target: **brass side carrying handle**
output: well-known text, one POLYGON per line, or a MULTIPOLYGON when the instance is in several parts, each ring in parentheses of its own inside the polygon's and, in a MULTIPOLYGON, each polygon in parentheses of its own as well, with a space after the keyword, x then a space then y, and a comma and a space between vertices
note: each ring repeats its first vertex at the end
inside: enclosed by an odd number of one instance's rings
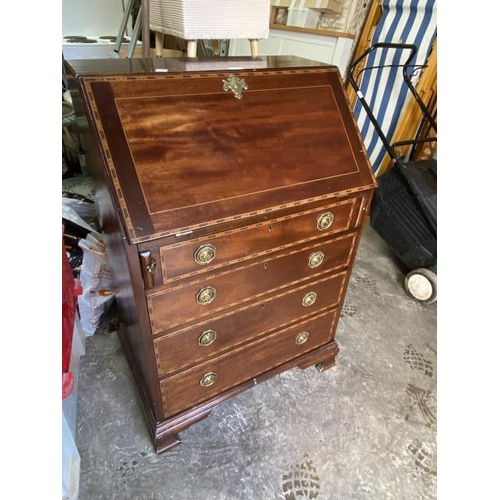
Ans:
POLYGON ((320 251, 316 252, 315 252, 310 255, 308 260, 308 264, 310 268, 315 268, 319 266, 323 263, 324 258, 324 254, 320 251))
POLYGON ((319 216, 317 220, 317 229, 321 231, 325 230, 331 227, 332 224, 334 219, 334 215, 330 212, 325 212, 319 216))
POLYGON ((194 259, 196 263, 200 265, 204 265, 208 264, 214 260, 216 256, 216 249, 213 245, 209 244, 205 244, 198 247, 194 254, 194 259))
POLYGON ((311 291, 304 295, 302 302, 302 304, 304 307, 308 307, 314 304, 317 298, 317 294, 316 293, 311 291))
POLYGON ((155 259, 151 255, 151 251, 140 252, 140 260, 142 275, 144 283, 145 290, 155 287, 155 273, 158 269, 158 265, 155 259))
POLYGON ((215 342, 217 335, 216 331, 212 330, 206 330, 199 336, 198 340, 198 344, 203 347, 209 346, 215 342))
POLYGON ((146 266, 146 269, 148 273, 155 273, 157 269, 157 262, 154 260, 152 260, 151 263, 146 266))
POLYGON ((215 299, 216 295, 216 291, 213 287, 209 286, 200 290, 196 295, 196 302, 201 305, 207 305, 211 303, 215 299))
POLYGON ((211 372, 206 374, 202 377, 200 381, 200 385, 204 387, 208 387, 212 385, 216 382, 217 377, 217 373, 211 372))
POLYGON ((298 345, 304 344, 308 339, 309 338, 309 334, 307 331, 303 331, 297 335, 295 339, 295 343, 298 345))

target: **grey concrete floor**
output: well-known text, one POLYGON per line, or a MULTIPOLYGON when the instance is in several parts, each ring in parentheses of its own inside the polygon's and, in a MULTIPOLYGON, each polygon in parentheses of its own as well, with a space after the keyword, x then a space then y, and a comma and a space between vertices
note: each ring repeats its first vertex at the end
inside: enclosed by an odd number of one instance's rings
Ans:
POLYGON ((437 344, 437 303, 424 306, 411 299, 404 290, 404 272, 388 247, 367 224, 364 232, 337 331, 337 339, 340 349, 336 367, 320 374, 312 367, 306 370, 293 369, 261 384, 216 407, 209 418, 181 433, 182 445, 158 457, 153 450, 134 383, 116 333, 101 330, 87 340, 87 352, 81 359, 76 443, 81 457, 80 500, 179 500, 272 500, 276 499, 361 500, 424 500, 436 498, 437 472, 436 420, 437 344))

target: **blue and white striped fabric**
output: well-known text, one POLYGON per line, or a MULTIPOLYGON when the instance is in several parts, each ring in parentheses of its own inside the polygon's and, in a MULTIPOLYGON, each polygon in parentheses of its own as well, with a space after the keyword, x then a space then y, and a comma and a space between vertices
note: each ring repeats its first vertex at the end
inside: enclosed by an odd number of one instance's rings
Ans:
MULTIPOLYGON (((383 13, 372 39, 372 45, 379 42, 403 43, 416 45, 418 49, 416 57, 412 63, 418 66, 425 64, 437 31, 437 0, 382 0, 383 13)), ((402 67, 366 70, 359 87, 384 133, 391 142, 400 116, 407 101, 411 96, 403 79, 402 67)), ((358 99, 354 111, 373 170, 376 174, 386 153, 385 149, 361 104, 358 99)), ((366 67, 379 66, 404 63, 410 54, 408 50, 396 51, 389 49, 378 49, 371 52, 366 59, 366 67)), ((416 71, 411 83, 416 84, 421 71, 416 71)))

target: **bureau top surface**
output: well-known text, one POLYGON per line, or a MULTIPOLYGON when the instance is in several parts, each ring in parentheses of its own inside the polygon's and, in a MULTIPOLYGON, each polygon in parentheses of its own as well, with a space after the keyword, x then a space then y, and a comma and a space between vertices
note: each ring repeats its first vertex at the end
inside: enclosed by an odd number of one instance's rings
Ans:
POLYGON ((338 70, 334 67, 278 67, 189 71, 89 74, 77 76, 83 97, 90 123, 98 143, 117 206, 130 242, 134 243, 254 216, 313 201, 332 198, 375 187, 375 181, 361 140, 346 98, 338 70))
POLYGON ((65 60, 65 69, 73 75, 104 74, 120 74, 162 72, 194 72, 223 70, 228 71, 235 67, 247 70, 310 67, 326 67, 326 64, 294 56, 268 56, 250 57, 235 56, 231 57, 210 57, 202 58, 170 57, 154 58, 86 59, 65 60))

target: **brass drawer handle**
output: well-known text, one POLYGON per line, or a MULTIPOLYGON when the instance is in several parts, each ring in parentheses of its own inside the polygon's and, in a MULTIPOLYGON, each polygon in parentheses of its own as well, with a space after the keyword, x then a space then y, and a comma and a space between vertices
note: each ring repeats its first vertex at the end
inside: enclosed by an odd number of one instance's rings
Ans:
POLYGON ((309 334, 307 331, 303 331, 296 336, 295 341, 296 344, 299 345, 303 344, 308 340, 309 334))
POLYGON ((217 333, 213 330, 207 330, 202 333, 198 339, 198 344, 201 346, 208 346, 212 344, 216 339, 217 337, 217 333))
POLYGON ((330 212, 325 212, 318 217, 317 222, 317 227, 320 231, 328 229, 332 224, 334 219, 334 215, 330 212))
POLYGON ((200 385, 204 387, 208 387, 212 385, 216 382, 217 377, 217 373, 211 372, 206 374, 202 377, 200 381, 200 385))
POLYGON ((309 257, 308 264, 310 268, 315 268, 319 266, 323 263, 324 258, 324 254, 320 251, 312 253, 309 257))
POLYGON ((202 245, 198 247, 194 254, 194 259, 196 263, 200 265, 204 265, 208 264, 214 260, 216 256, 216 248, 210 244, 205 244, 207 245, 202 245))
POLYGON ((314 292, 309 292, 303 296, 302 304, 304 307, 308 307, 312 305, 313 305, 317 298, 317 294, 314 292))
POLYGON ((216 291, 213 287, 209 286, 208 287, 201 289, 196 295, 196 302, 201 305, 207 305, 211 303, 215 299, 216 295, 216 291))

